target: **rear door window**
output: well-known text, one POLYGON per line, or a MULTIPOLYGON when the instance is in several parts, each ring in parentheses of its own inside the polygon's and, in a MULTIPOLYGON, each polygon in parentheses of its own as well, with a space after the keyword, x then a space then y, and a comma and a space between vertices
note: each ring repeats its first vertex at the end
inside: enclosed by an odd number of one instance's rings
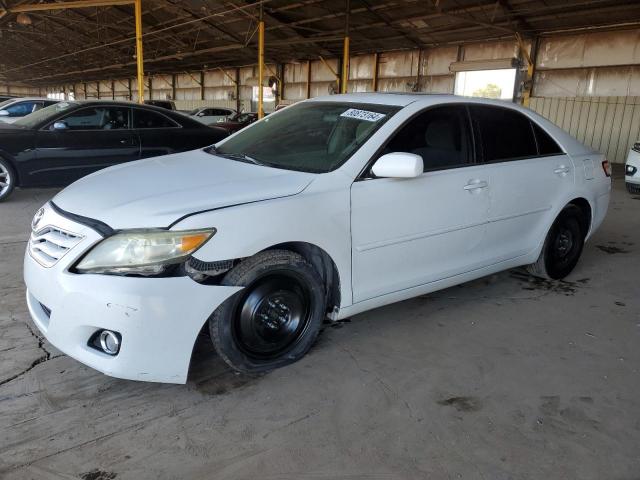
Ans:
POLYGON ((536 142, 530 120, 524 115, 511 109, 494 106, 476 105, 469 105, 475 137, 476 155, 485 162, 495 162, 536 157, 538 153, 536 142))
POLYGON ((147 129, 170 128, 175 128, 180 126, 177 123, 165 116, 156 112, 140 109, 134 109, 133 114, 133 124, 135 129, 147 129))

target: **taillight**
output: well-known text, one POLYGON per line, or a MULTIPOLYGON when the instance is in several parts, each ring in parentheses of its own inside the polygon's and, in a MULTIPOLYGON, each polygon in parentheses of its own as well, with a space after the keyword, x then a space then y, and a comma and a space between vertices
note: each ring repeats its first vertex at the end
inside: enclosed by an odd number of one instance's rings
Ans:
POLYGON ((604 160, 602 163, 602 167, 606 176, 609 177, 611 176, 611 166, 608 160, 604 160))

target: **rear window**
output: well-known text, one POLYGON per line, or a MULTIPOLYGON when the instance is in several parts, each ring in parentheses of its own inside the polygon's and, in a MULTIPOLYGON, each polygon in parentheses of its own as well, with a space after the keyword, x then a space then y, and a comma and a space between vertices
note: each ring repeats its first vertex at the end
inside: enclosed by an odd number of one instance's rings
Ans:
POLYGON ((491 162, 533 157, 539 155, 531 123, 527 117, 516 111, 506 108, 489 106, 471 105, 470 108, 476 141, 476 150, 479 158, 486 162, 491 162))

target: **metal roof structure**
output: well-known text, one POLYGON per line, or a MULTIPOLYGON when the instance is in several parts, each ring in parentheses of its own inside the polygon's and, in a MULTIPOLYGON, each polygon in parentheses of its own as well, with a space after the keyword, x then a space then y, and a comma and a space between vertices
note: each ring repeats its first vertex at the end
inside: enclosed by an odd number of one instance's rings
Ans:
MULTIPOLYGON (((551 33, 610 28, 622 28, 640 25, 640 2, 636 0, 349 0, 263 0, 266 44, 265 61, 278 63, 340 56, 347 22, 347 3, 351 54, 423 48, 450 44, 512 38, 517 33, 526 39, 551 33)), ((40 0, 37 11, 20 12, 21 8, 33 7, 35 0, 0 0, 0 82, 40 85, 87 79, 95 80, 134 75, 136 70, 134 5, 109 5, 114 0, 85 0, 91 7, 48 11, 42 4, 60 2, 40 0)), ((147 74, 172 73, 204 69, 249 65, 257 63, 259 0, 143 0, 144 69, 147 74)))

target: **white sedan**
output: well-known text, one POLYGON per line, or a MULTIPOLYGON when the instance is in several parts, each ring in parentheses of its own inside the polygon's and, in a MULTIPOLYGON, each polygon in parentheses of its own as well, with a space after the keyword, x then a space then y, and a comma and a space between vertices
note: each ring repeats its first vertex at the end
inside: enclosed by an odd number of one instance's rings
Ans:
POLYGON ((12 123, 30 114, 48 106, 58 103, 60 101, 41 98, 12 98, 0 103, 0 122, 8 123, 12 123))
POLYGON ((196 120, 208 125, 214 123, 225 121, 238 112, 234 110, 226 108, 200 107, 187 114, 196 120))
POLYGON ((125 164, 94 173, 62 191, 35 214, 24 263, 28 307, 36 325, 57 349, 106 374, 127 379, 185 383, 197 333, 205 326, 220 357, 239 372, 262 372, 297 361, 310 349, 325 318, 335 320, 525 264, 533 274, 553 279, 563 278, 575 268, 586 240, 600 226, 607 211, 611 186, 606 159, 528 109, 504 102, 437 95, 395 94, 345 94, 307 100, 273 114, 209 148, 125 164))
POLYGON ((627 158, 625 168, 625 182, 628 192, 634 194, 640 194, 640 142, 636 142, 630 151, 627 158))

